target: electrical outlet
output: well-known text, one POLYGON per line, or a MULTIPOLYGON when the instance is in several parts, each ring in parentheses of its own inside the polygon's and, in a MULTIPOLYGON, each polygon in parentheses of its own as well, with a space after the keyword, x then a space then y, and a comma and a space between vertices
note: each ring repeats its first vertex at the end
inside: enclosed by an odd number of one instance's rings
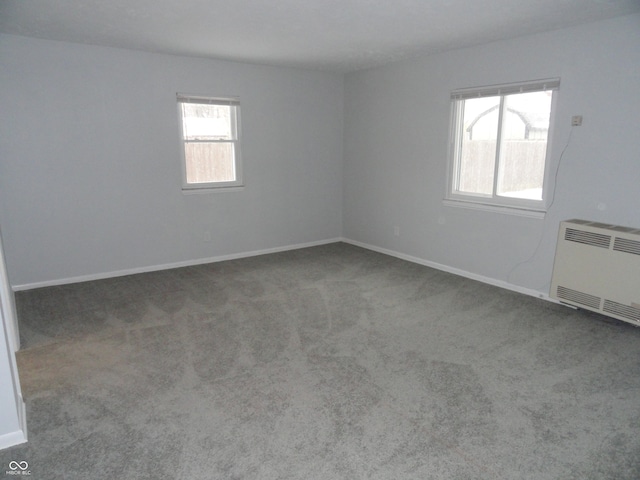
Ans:
POLYGON ((581 126, 583 118, 582 115, 574 115, 573 117, 572 115, 571 124, 573 126, 581 126))
POLYGON ((394 236, 400 236, 400 230, 399 226, 394 226, 394 236))

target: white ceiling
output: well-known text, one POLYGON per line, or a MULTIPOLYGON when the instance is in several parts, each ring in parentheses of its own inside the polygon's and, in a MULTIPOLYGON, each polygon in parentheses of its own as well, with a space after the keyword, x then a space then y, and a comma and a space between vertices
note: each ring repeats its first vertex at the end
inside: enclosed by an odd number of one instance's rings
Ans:
POLYGON ((0 32, 38 38, 135 49, 155 52, 346 72, 367 68, 422 54, 432 53, 581 24, 640 11, 640 0, 0 0, 0 32))

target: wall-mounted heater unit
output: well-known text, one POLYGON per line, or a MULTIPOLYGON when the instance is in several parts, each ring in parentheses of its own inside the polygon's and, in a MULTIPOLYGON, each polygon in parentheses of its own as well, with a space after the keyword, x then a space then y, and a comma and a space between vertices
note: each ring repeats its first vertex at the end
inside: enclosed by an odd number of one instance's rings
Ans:
POLYGON ((600 313, 640 326, 640 229, 609 225, 581 220, 561 221, 558 239, 550 295, 561 302, 600 313))

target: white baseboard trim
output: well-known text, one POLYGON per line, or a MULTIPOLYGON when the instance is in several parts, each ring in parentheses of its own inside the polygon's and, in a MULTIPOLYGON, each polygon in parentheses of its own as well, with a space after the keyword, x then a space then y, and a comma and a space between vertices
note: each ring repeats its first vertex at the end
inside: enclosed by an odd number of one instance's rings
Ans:
POLYGON ((507 282, 477 274, 453 267, 409 255, 346 238, 342 238, 341 241, 349 244, 377 252, 429 267, 457 275, 491 285, 545 300, 555 303, 559 303, 546 293, 512 284, 507 282))
POLYGON ((26 415, 26 404, 21 394, 20 393, 18 400, 18 420, 21 430, 22 435, 24 440, 23 444, 28 441, 28 435, 26 415))
POLYGON ((509 290, 549 301, 555 303, 559 303, 546 293, 523 287, 506 282, 435 262, 405 254, 399 252, 343 237, 337 237, 329 239, 258 250, 170 263, 95 274, 86 275, 32 283, 16 285, 12 286, 13 291, 20 291, 38 288, 112 278, 129 275, 217 262, 300 249, 333 243, 342 242, 415 263, 509 290))
POLYGON ((27 434, 26 425, 24 425, 26 416, 25 413, 25 406, 23 401, 19 408, 20 412, 19 413, 19 420, 21 424, 21 430, 14 431, 6 434, 0 435, 0 450, 1 450, 21 444, 28 442, 27 441, 27 434))
POLYGON ((32 283, 13 285, 12 289, 14 292, 61 285, 112 278, 129 275, 163 270, 231 260, 287 251, 323 245, 342 241, 341 237, 334 238, 304 243, 231 254, 170 263, 122 270, 109 272, 72 277, 32 283))

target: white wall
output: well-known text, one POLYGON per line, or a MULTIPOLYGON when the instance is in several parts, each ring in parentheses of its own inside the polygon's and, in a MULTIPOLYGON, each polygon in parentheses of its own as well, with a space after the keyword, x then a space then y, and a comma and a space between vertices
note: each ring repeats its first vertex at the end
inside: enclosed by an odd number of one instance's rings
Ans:
POLYGON ((109 273, 333 239, 341 235, 342 184, 343 76, 336 74, 170 56, 1 35, 0 40, 0 219, 3 229, 11 285, 18 287, 109 273), (240 192, 182 195, 176 92, 241 96, 243 142, 242 151, 246 187, 240 192), (211 232, 212 241, 205 242, 205 232, 211 232))
POLYGON ((548 294, 559 220, 577 218, 640 227, 640 135, 637 122, 640 117, 640 16, 634 15, 573 28, 435 55, 347 75, 345 82, 345 111, 344 236, 354 241, 466 272, 473 276, 535 294, 548 294), (544 220, 442 206, 445 190, 451 89, 529 80, 561 76, 551 156, 554 169, 569 137, 571 115, 584 115, 583 126, 575 128, 559 169, 555 202, 544 220), (400 236, 394 236, 394 226, 400 227, 400 236))
POLYGON ((0 386, 0 449, 15 445, 20 443, 24 443, 27 439, 25 405, 22 397, 15 356, 15 352, 19 346, 17 338, 11 338, 18 333, 15 329, 15 309, 13 297, 7 277, 3 252, 2 237, 0 232, 0 386))
POLYGON ((640 16, 634 15, 563 30, 440 54, 346 75, 333 74, 145 53, 0 35, 0 213, 11 283, 15 287, 319 241, 340 237, 441 265, 493 281, 548 294, 558 221, 576 217, 640 227, 640 135, 636 132, 640 109, 640 16), (574 129, 558 173, 556 201, 544 220, 447 207, 441 203, 445 190, 450 91, 455 88, 554 77, 562 77, 551 154, 554 169, 570 135, 570 115, 583 114, 584 125, 574 129), (242 192, 184 196, 180 190, 179 147, 175 92, 219 95, 239 95, 242 100, 243 155, 247 187, 242 192), (212 232, 212 242, 204 242, 206 230, 212 232))
POLYGON ((23 424, 24 414, 24 404, 19 393, 19 381, 15 364, 14 352, 10 351, 6 329, 3 328, 5 321, 3 313, 0 309, 0 319, 3 325, 0 325, 0 384, 2 387, 0 389, 0 449, 6 448, 26 441, 26 429, 23 424))

